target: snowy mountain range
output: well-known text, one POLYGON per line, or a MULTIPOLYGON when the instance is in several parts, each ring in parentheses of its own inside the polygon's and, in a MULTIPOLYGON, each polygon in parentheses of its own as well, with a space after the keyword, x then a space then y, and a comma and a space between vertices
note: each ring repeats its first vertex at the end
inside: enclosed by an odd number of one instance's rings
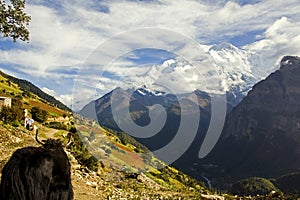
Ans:
POLYGON ((205 56, 210 58, 211 62, 211 66, 199 66, 193 65, 188 61, 178 57, 164 61, 161 65, 152 65, 147 72, 139 75, 128 75, 122 80, 130 85, 129 89, 137 90, 142 94, 163 95, 167 93, 179 94, 188 93, 198 90, 213 94, 218 93, 228 93, 232 94, 232 98, 238 98, 237 103, 245 96, 255 83, 263 79, 278 68, 276 67, 269 68, 265 60, 255 53, 240 49, 228 43, 202 47, 205 52, 205 56))
MULTIPOLYGON (((150 97, 152 102, 154 96, 159 97, 163 101, 174 98, 169 98, 169 94, 175 94, 178 99, 186 98, 195 91, 200 99, 208 100, 207 94, 212 97, 211 95, 226 94, 228 111, 239 103, 247 94, 255 84, 263 79, 278 68, 280 63, 271 65, 269 61, 265 60, 259 55, 253 52, 241 49, 227 43, 208 46, 209 45, 203 45, 199 47, 203 53, 201 56, 206 58, 210 62, 199 62, 201 65, 193 65, 187 60, 178 57, 166 60, 161 64, 156 64, 149 67, 146 72, 138 74, 130 72, 124 75, 121 87, 129 96, 133 95, 136 97, 141 96, 150 97)), ((86 110, 85 106, 81 111, 86 110)), ((173 104, 173 100, 168 102, 173 104)), ((94 106, 91 106, 94 112, 94 106)), ((137 98, 140 100, 145 98, 137 98)), ((85 116, 89 116, 86 112, 85 116)), ((112 91, 116 90, 113 87, 112 91)), ((94 113, 92 118, 95 118, 94 113)))

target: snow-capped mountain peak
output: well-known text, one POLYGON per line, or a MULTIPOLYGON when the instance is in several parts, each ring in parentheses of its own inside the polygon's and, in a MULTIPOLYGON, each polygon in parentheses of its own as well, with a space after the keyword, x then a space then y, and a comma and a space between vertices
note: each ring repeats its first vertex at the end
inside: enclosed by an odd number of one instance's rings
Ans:
POLYGON ((216 44, 211 46, 209 49, 209 51, 226 51, 230 50, 232 51, 236 51, 239 49, 233 45, 229 43, 219 43, 221 44, 216 44))
POLYGON ((147 87, 147 85, 143 85, 142 87, 135 89, 137 90, 133 91, 139 95, 144 96, 162 96, 166 93, 161 91, 152 90, 147 87))
POLYGON ((127 82, 132 84, 131 87, 135 89, 141 95, 151 95, 156 96, 163 95, 166 93, 178 94, 187 93, 197 90, 201 90, 210 93, 222 93, 231 92, 235 96, 240 96, 239 92, 245 96, 255 83, 256 83, 267 76, 265 65, 264 60, 257 54, 236 47, 231 44, 223 43, 208 47, 207 50, 202 56, 209 58, 210 62, 202 64, 201 61, 199 66, 195 66, 185 59, 179 57, 166 60, 161 64, 156 64, 149 67, 149 70, 142 74, 127 77, 127 82))
POLYGON ((264 68, 264 62, 262 58, 258 55, 252 52, 246 50, 240 49, 230 44, 224 43, 226 44, 222 44, 214 45, 210 48, 209 53, 213 58, 219 68, 220 72, 225 76, 225 78, 222 83, 227 86, 223 86, 229 91, 241 91, 245 96, 252 86, 260 80, 266 77, 268 74, 264 68))

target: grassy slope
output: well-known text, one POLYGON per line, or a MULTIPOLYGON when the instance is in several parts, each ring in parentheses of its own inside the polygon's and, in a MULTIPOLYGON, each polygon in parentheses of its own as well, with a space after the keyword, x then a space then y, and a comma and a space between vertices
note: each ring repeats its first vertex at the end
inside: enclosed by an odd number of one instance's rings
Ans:
POLYGON ((33 107, 36 106, 46 111, 50 114, 50 118, 52 116, 58 116, 69 115, 67 111, 54 106, 40 97, 34 94, 29 92, 25 93, 20 87, 18 84, 12 82, 5 77, 0 74, 0 96, 4 96, 14 98, 22 98, 23 108, 25 108, 29 110, 33 107))

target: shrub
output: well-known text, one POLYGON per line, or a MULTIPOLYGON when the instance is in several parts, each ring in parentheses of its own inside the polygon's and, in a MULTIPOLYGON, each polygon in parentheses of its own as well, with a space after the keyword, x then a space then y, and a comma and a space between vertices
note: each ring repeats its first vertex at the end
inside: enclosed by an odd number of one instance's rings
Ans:
POLYGON ((35 120, 39 122, 45 122, 47 120, 48 116, 48 112, 39 108, 40 107, 32 107, 31 111, 32 117, 35 120))
POLYGON ((62 130, 68 130, 68 127, 64 124, 60 122, 48 122, 50 123, 46 123, 45 126, 51 128, 62 130))
POLYGON ((245 196, 250 195, 254 196, 255 195, 264 195, 268 194, 272 191, 280 191, 268 180, 263 178, 253 177, 251 178, 250 178, 239 181, 232 185, 230 192, 231 193, 236 195, 240 195, 245 196))
POLYGON ((18 124, 19 121, 23 118, 23 114, 22 105, 21 101, 17 99, 13 99, 11 107, 7 107, 5 106, 0 109, 0 119, 5 123, 14 124, 18 124))
POLYGON ((152 155, 149 153, 143 153, 141 156, 143 160, 146 164, 151 165, 152 161, 152 155))
MULTIPOLYGON (((69 130, 69 132, 70 132, 74 134, 78 131, 77 130, 76 127, 72 126, 69 130)), ((72 123, 71 122, 71 124, 72 124, 72 123)))
POLYGON ((17 127, 21 126, 20 122, 17 120, 15 120, 10 123, 10 124, 15 127, 17 127))
MULTIPOLYGON (((123 132, 118 132, 114 135, 118 136, 118 137, 121 141, 121 142, 123 145, 130 144, 136 147, 137 149, 135 151, 139 153, 145 152, 145 153, 149 152, 149 151, 146 146, 143 145, 135 140, 134 138, 127 134, 123 132), (138 148, 140 150, 137 150, 138 148)), ((111 130, 108 131, 112 132, 111 130)))
MULTIPOLYGON (((73 139, 74 139, 72 143, 67 147, 74 156, 78 162, 80 164, 84 166, 93 171, 97 171, 98 169, 98 161, 94 156, 90 154, 81 140, 78 134, 78 132, 72 134, 73 139)), ((75 129, 76 131, 76 128, 75 129)), ((71 133, 71 130, 70 131, 71 133)))

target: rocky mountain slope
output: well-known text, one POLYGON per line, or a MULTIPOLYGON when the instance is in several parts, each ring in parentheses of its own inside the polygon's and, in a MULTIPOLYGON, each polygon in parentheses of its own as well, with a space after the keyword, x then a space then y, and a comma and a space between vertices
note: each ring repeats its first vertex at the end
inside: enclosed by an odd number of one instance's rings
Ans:
POLYGON ((285 56, 281 61, 281 66, 279 70, 273 73, 264 80, 255 85, 245 98, 228 114, 220 140, 205 162, 206 164, 210 163, 213 166, 218 166, 220 173, 213 176, 219 181, 223 181, 220 177, 229 182, 235 180, 252 176, 258 176, 270 178, 275 178, 292 173, 298 172, 300 168, 300 111, 300 106, 299 102, 300 96, 300 58, 293 56, 285 56))
MULTIPOLYGON (((159 104, 166 110, 166 120, 157 134, 151 137, 146 136, 142 131, 138 132, 136 137, 133 137, 152 151, 162 148, 171 141, 178 132, 180 121, 184 118, 193 118, 190 116, 197 116, 201 111, 200 121, 195 122, 199 128, 195 130, 195 140, 193 148, 189 149, 198 149, 199 145, 202 141, 209 123, 210 111, 210 97, 207 93, 199 91, 195 91, 189 94, 182 94, 179 99, 177 96, 169 94, 164 94, 156 95, 151 91, 140 88, 136 90, 125 90, 121 88, 116 88, 116 89, 107 94, 86 106, 80 113, 82 115, 88 117, 93 115, 102 126, 110 128, 117 131, 122 131, 128 134, 133 134, 120 128, 118 123, 130 127, 132 123, 141 127, 148 125, 151 121, 151 124, 160 124, 162 118, 163 112, 158 111, 152 121, 149 116, 149 110, 153 110, 153 106, 159 104), (113 109, 118 113, 117 115, 113 115, 113 109), (116 116, 122 116, 120 119, 116 119, 116 116), (193 107, 197 107, 199 111, 193 109, 193 107), (126 116, 126 110, 130 113, 126 116), (130 117, 133 121, 131 123, 130 117)), ((174 146, 174 151, 178 151, 178 146, 174 146)))

